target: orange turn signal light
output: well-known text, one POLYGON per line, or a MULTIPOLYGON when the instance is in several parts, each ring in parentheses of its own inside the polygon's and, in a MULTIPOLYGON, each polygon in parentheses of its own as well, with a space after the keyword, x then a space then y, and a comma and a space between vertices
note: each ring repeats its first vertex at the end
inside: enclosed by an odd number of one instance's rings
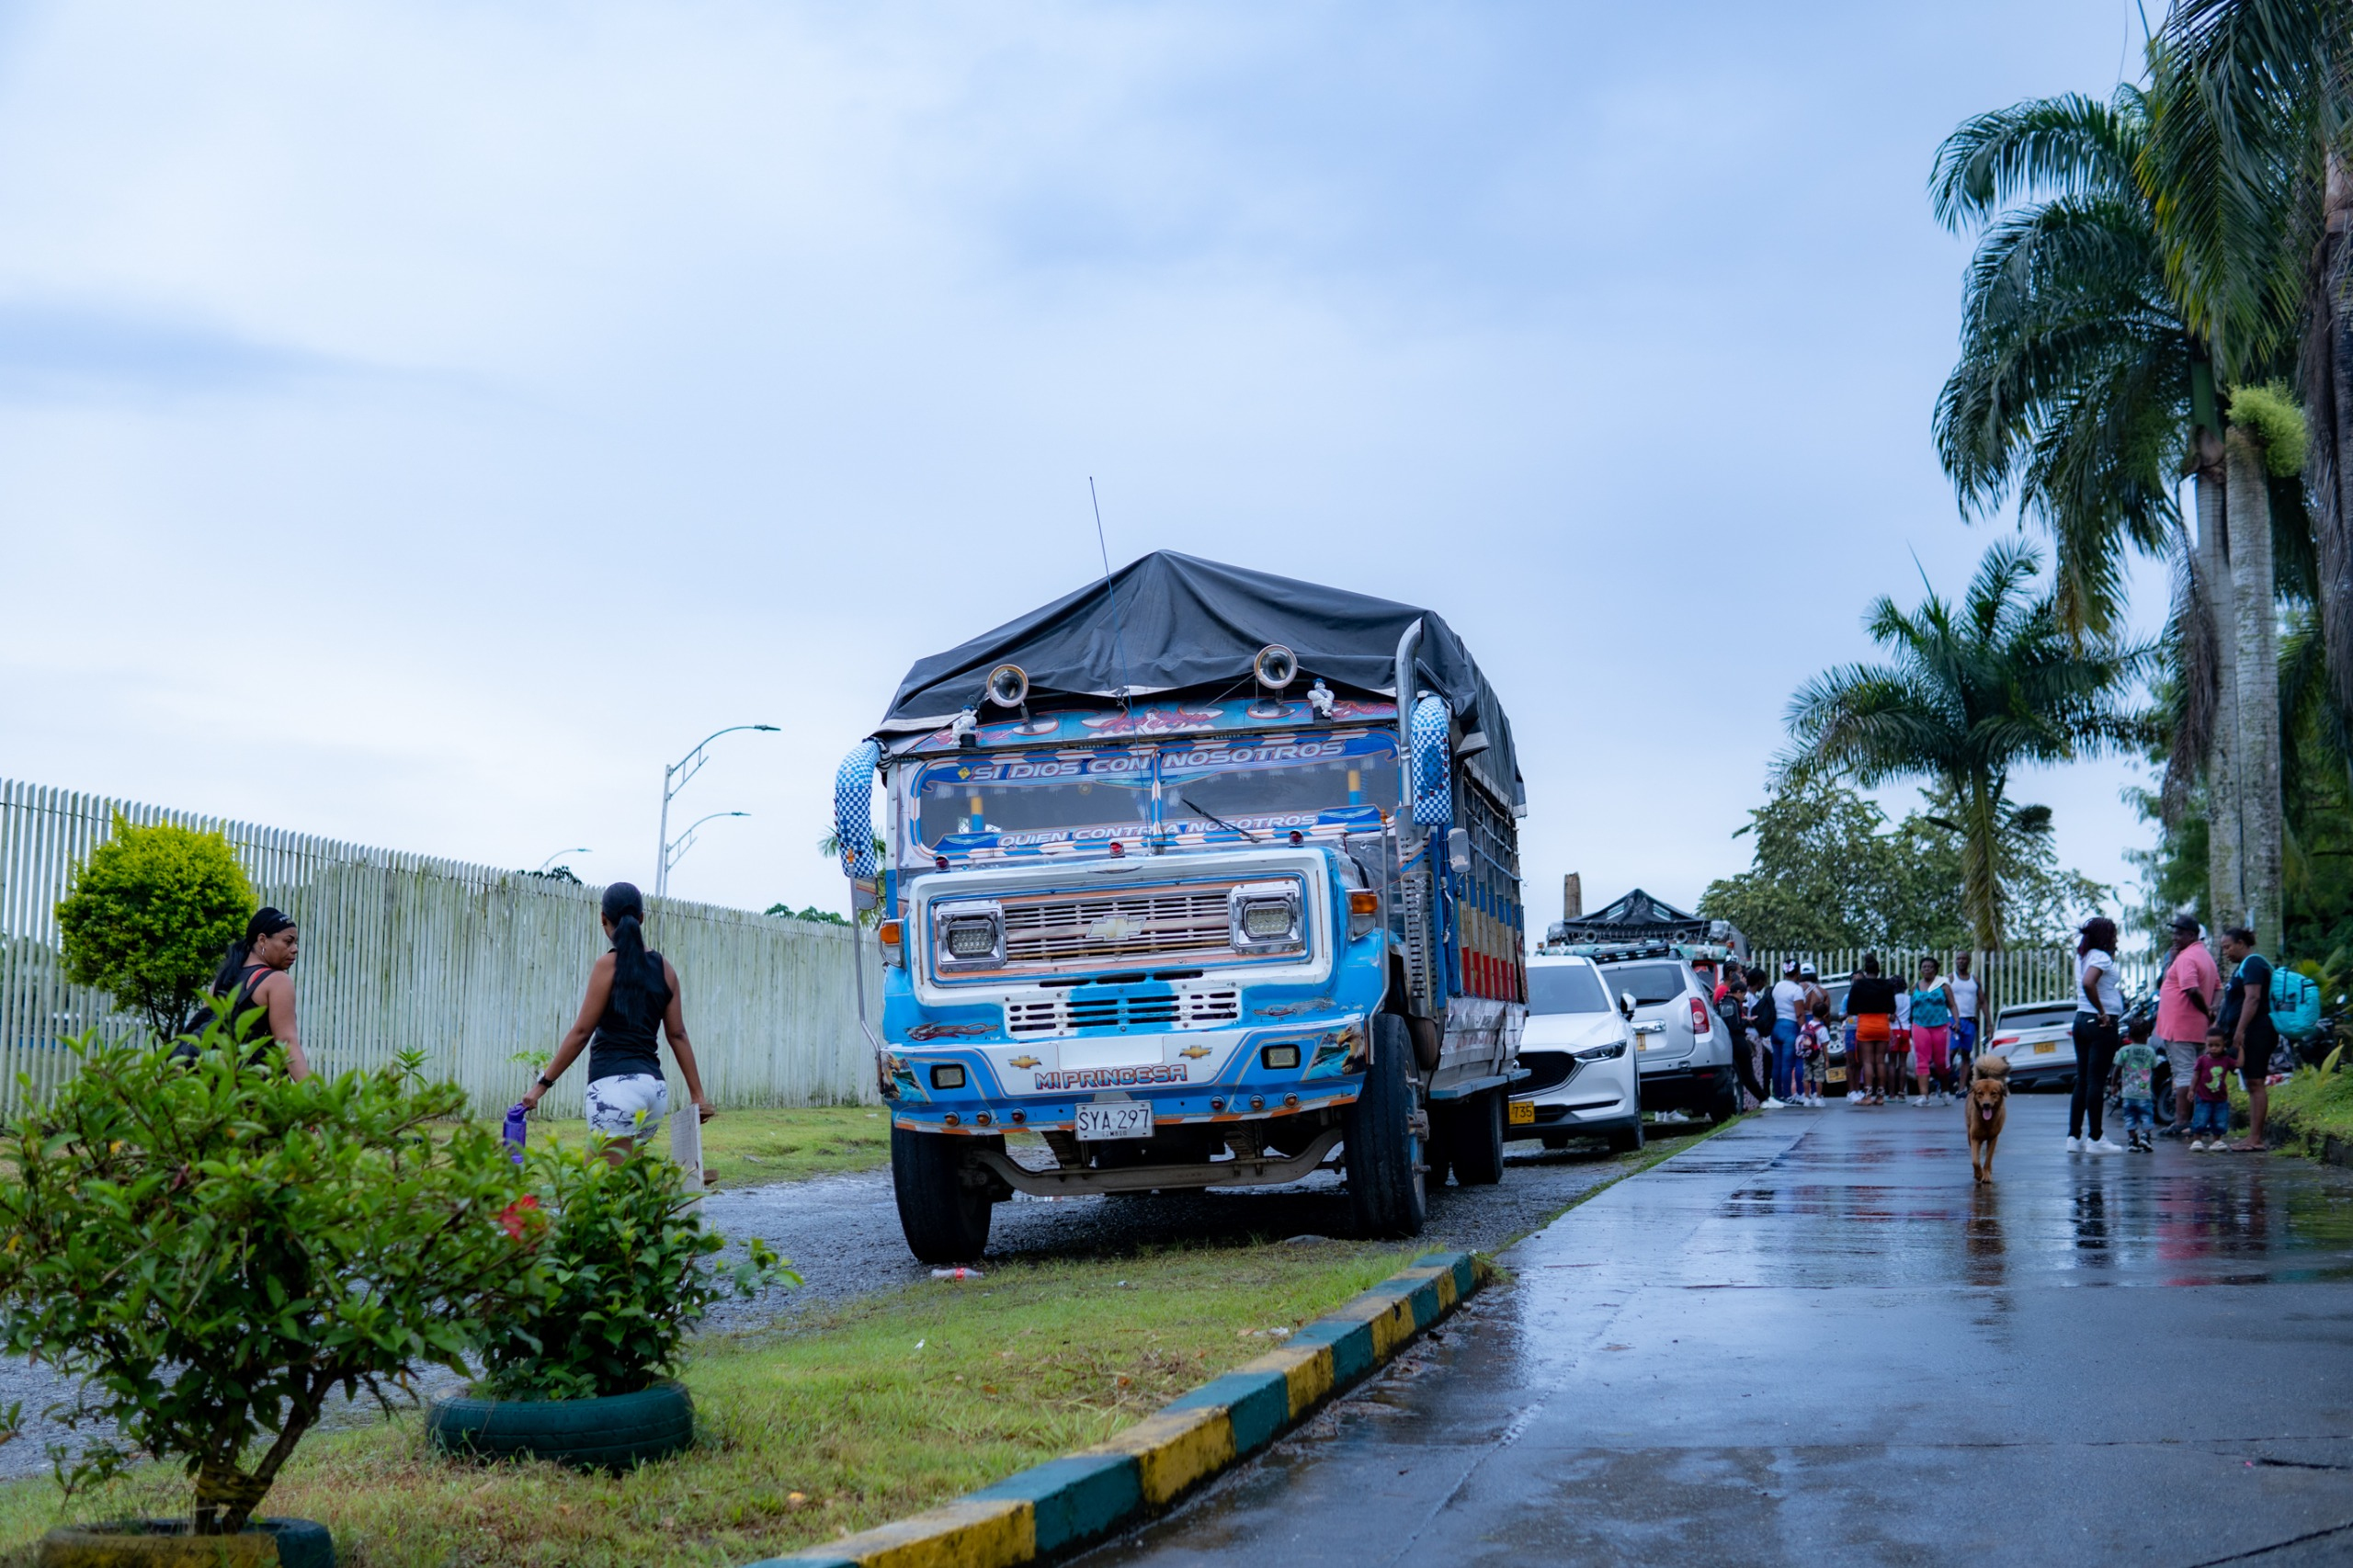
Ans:
POLYGON ((1379 894, 1371 891, 1351 891, 1348 894, 1348 909, 1351 915, 1376 915, 1379 912, 1379 894))
POLYGON ((902 923, 895 918, 881 922, 878 927, 879 941, 885 946, 895 946, 900 944, 902 937, 902 923))

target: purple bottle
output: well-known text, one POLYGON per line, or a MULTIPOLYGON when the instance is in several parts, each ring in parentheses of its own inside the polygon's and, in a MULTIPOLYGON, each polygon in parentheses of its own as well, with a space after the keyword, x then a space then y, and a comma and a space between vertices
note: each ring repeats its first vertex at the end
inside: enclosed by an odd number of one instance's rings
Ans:
POLYGON ((502 1134, 502 1141, 512 1147, 514 1162, 519 1166, 524 1163, 524 1151, 527 1135, 526 1122, 529 1108, 518 1102, 509 1108, 506 1116, 502 1134))

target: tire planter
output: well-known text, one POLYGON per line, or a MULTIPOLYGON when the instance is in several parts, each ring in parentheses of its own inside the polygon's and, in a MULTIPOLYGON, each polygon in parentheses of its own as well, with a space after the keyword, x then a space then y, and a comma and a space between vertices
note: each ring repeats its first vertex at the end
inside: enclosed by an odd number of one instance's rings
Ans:
POLYGON ((150 1520, 96 1526, 64 1527, 47 1531, 37 1552, 40 1568, 335 1568, 335 1556, 331 1535, 325 1526, 308 1520, 270 1517, 256 1519, 238 1536, 194 1536, 182 1520, 150 1520))
POLYGON ((620 1470, 672 1455, 692 1445, 695 1415, 690 1396, 682 1384, 667 1381, 633 1393, 569 1400, 499 1400, 463 1395, 436 1400, 426 1422, 430 1444, 438 1451, 478 1458, 536 1458, 584 1469, 620 1470))

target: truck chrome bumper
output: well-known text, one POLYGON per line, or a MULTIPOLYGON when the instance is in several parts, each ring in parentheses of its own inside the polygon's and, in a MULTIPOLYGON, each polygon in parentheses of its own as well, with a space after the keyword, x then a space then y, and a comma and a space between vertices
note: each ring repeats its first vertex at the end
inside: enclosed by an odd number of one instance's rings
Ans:
POLYGON ((1335 1128, 1324 1131, 1301 1153, 1287 1158, 1237 1157, 1227 1161, 1093 1170, 1029 1170, 993 1149, 974 1150, 971 1160, 1017 1190, 1037 1197, 1064 1196, 1078 1193, 1287 1184, 1303 1179, 1324 1165, 1341 1139, 1341 1130, 1335 1128))

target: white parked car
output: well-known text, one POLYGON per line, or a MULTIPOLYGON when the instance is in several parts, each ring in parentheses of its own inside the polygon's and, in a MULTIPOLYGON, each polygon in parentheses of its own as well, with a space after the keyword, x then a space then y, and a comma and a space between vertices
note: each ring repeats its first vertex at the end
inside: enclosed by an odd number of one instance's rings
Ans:
POLYGON ((1638 1150, 1643 1143, 1633 1028, 1620 998, 1611 994, 1599 966, 1587 957, 1538 954, 1528 960, 1529 1012, 1518 1062, 1532 1074, 1514 1085, 1508 1108, 1506 1137, 1513 1140, 1540 1139, 1547 1148, 1561 1148, 1574 1136, 1605 1136, 1613 1150, 1638 1150))
POLYGON ((1984 1053, 2009 1059, 2009 1082, 2015 1090, 2044 1087, 2071 1088, 2077 1065, 2072 1028, 2077 1009, 2072 1001, 2052 1001, 2004 1007, 1984 1053))
MULTIPOLYGON (((2010 1062, 2008 1081, 2015 1090, 2043 1089, 2072 1090, 2078 1065, 2072 1029, 2077 1010, 2073 1000, 2033 1003, 2001 1008, 1994 1032, 1981 1054, 2002 1055, 2010 1062)), ((2171 1069, 2163 1051, 2159 1050, 2154 1084, 2155 1119, 2161 1126, 2171 1123, 2173 1114, 2171 1069)))

